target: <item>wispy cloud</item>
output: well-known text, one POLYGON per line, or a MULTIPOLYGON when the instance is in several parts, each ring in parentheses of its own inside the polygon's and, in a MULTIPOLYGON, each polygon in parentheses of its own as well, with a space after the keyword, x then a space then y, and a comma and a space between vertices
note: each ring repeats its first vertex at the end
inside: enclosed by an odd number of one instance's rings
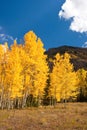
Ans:
POLYGON ((5 30, 1 25, 0 27, 0 44, 2 44, 6 42, 8 42, 8 44, 9 46, 14 43, 14 40, 19 41, 20 44, 23 40, 18 39, 17 37, 15 38, 12 36, 7 34, 5 30))
POLYGON ((14 39, 12 36, 5 34, 0 34, 0 42, 3 42, 1 43, 5 42, 9 42, 10 41, 11 42, 12 41, 13 43, 14 39))
POLYGON ((58 15, 61 17, 62 17, 68 20, 71 19, 71 23, 70 28, 72 31, 80 32, 81 33, 86 32, 87 34, 87 0, 66 0, 64 4, 62 6, 60 11, 58 15))
POLYGON ((13 43, 14 39, 13 36, 11 36, 7 34, 6 33, 3 27, 0 25, 0 43, 2 44, 6 42, 8 42, 9 45, 13 43))
POLYGON ((82 46, 83 48, 87 48, 87 40, 82 46))

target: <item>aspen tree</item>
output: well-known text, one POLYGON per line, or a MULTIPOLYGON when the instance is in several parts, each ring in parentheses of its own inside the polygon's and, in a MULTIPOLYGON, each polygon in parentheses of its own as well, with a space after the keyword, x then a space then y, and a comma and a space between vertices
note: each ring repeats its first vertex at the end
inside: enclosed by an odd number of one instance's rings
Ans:
MULTIPOLYGON (((25 89, 26 87, 25 91, 25 95, 31 95, 36 98, 40 98, 43 97, 44 91, 45 86, 46 88, 46 84, 47 78, 48 68, 47 64, 46 59, 47 58, 45 54, 44 56, 45 49, 43 48, 43 44, 41 40, 38 38, 37 37, 31 30, 30 32, 26 33, 24 37, 25 42, 24 47, 25 52, 27 57, 27 61, 26 63, 28 64, 24 65, 27 67, 25 67, 26 69, 24 71, 25 75, 24 73, 25 77, 25 87, 26 85, 25 89)), ((39 102, 39 99, 38 100, 39 102)))
POLYGON ((87 70, 81 69, 80 68, 77 72, 78 77, 79 81, 78 88, 78 100, 83 101, 83 100, 87 100, 87 70))
POLYGON ((9 52, 7 62, 7 66, 6 70, 7 68, 6 73, 7 71, 6 75, 7 83, 9 87, 9 102, 10 100, 15 101, 13 100, 17 101, 15 100, 22 98, 23 94, 22 96, 23 92, 23 77, 21 73, 22 73, 22 68, 19 52, 19 48, 15 40, 14 43, 11 47, 11 51, 10 49, 9 52))
POLYGON ((5 102, 5 81, 4 83, 5 79, 5 70, 6 62, 7 52, 6 54, 8 47, 7 43, 3 44, 5 45, 0 45, 0 107, 3 109, 5 102))
POLYGON ((72 97, 73 98, 77 95, 77 91, 76 93, 77 87, 77 78, 76 74, 73 70, 73 66, 70 62, 70 55, 66 53, 63 55, 58 54, 55 56, 55 60, 53 61, 54 65, 52 73, 50 75, 50 84, 49 95, 53 97, 54 99, 58 101, 65 100, 65 101, 72 97))

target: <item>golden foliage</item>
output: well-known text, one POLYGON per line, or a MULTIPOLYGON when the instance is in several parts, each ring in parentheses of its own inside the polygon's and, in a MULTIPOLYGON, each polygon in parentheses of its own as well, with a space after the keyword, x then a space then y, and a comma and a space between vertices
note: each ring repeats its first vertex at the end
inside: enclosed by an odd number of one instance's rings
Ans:
POLYGON ((22 107, 26 106, 27 99, 28 97, 32 97, 36 102, 40 103, 44 96, 46 87, 48 86, 47 81, 48 79, 50 82, 50 84, 47 97, 53 98, 54 99, 58 101, 71 99, 76 98, 81 88, 85 96, 87 96, 87 71, 83 70, 83 69, 76 72, 74 71, 73 66, 70 62, 70 56, 67 52, 63 55, 57 54, 54 59, 54 60, 51 59, 48 61, 53 62, 53 68, 52 73, 49 73, 49 69, 47 61, 47 56, 44 54, 45 52, 41 39, 36 36, 33 31, 29 31, 31 32, 26 33, 24 37, 24 44, 18 44, 16 40, 14 42, 10 48, 9 48, 7 43, 3 44, 5 45, 0 45, 0 108, 12 108, 16 106, 18 103, 18 108, 21 104, 21 108, 22 107), (50 77, 50 80, 47 78, 50 77))
POLYGON ((78 83, 77 78, 77 76, 75 72, 73 70, 73 66, 70 62, 70 55, 66 53, 63 55, 58 54, 55 56, 55 60, 53 61, 54 65, 52 73, 50 75, 50 85, 49 96, 55 97, 54 98, 58 101, 62 100, 66 100, 70 98, 70 97, 74 97, 73 98, 77 95, 77 81, 78 83))

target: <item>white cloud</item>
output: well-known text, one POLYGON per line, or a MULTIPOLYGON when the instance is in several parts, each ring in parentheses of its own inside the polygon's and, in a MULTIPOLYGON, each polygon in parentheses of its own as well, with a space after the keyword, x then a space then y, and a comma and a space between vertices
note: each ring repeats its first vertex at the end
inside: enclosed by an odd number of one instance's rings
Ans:
POLYGON ((87 48, 87 42, 85 42, 82 46, 83 48, 87 48))
POLYGON ((87 0, 66 0, 64 4, 63 4, 59 13, 59 16, 64 18, 68 20, 71 19, 71 23, 70 28, 72 31, 80 32, 81 33, 86 32, 87 34, 87 0))

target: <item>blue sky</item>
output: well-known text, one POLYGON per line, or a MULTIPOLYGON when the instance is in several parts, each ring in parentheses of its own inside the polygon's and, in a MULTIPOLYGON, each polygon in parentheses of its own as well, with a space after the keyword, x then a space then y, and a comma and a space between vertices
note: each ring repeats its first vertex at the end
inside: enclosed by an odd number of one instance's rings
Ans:
MULTIPOLYGON (((40 37, 43 42, 46 49, 54 47, 58 47, 64 45, 77 46, 81 47, 84 43, 86 43, 87 36, 85 32, 87 31, 80 32, 82 31, 78 31, 71 29, 69 29, 71 22, 72 19, 69 16, 68 20, 65 16, 64 18, 63 11, 61 15, 62 18, 60 18, 58 14, 62 7, 65 2, 65 0, 13 0, 0 0, 0 43, 7 41, 10 43, 14 41, 12 40, 16 38, 18 39, 18 42, 20 42, 26 32, 33 30, 36 34, 39 38, 40 37), (4 37, 6 38, 3 38, 4 37)), ((66 9, 65 10, 66 12, 66 9)))

